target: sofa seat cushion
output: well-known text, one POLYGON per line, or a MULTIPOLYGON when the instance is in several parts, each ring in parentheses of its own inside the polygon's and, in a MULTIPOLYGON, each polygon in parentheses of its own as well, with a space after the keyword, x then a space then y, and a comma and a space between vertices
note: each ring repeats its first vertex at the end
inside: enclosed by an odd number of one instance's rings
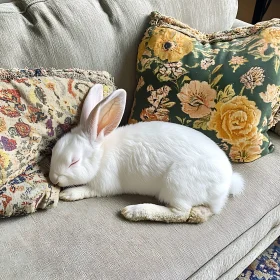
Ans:
POLYGON ((280 154, 280 137, 271 133, 270 135, 275 145, 275 152, 254 162, 241 165, 234 163, 234 169, 243 174, 246 181, 246 189, 243 195, 236 198, 230 198, 226 207, 220 215, 214 216, 206 223, 198 225, 176 224, 167 224, 147 222, 129 222, 121 218, 118 211, 129 204, 148 202, 155 202, 153 198, 138 196, 122 196, 102 198, 95 198, 74 202, 62 202, 54 209, 24 217, 1 221, 2 242, 0 243, 1 263, 9 263, 1 268, 1 275, 5 275, 6 279, 73 279, 155 279, 234 279, 264 250, 275 240, 280 233, 280 184, 279 162, 280 154))
POLYGON ((255 261, 248 266, 236 280, 241 280, 258 279, 262 278, 263 279, 278 279, 280 275, 280 236, 260 255, 259 255, 255 261))

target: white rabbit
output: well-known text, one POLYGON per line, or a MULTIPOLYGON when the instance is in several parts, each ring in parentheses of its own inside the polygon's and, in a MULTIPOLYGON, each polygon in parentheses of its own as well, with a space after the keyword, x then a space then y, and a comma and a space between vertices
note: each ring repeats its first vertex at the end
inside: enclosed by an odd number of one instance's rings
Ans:
POLYGON ((79 125, 59 140, 54 147, 51 161, 50 178, 53 183, 63 187, 74 185, 80 186, 64 189, 60 194, 60 199, 71 201, 92 197, 97 197, 122 194, 137 194, 153 196, 168 206, 163 206, 152 204, 143 204, 127 206, 122 210, 122 214, 129 220, 148 220, 170 222, 204 222, 210 215, 219 213, 225 204, 230 193, 234 195, 241 193, 244 183, 240 175, 232 171, 232 167, 226 155, 213 141, 203 134, 193 129, 177 124, 162 122, 144 122, 117 128, 123 115, 126 101, 126 92, 122 89, 117 90, 103 100, 103 90, 102 85, 95 85, 90 91, 84 102, 79 125))

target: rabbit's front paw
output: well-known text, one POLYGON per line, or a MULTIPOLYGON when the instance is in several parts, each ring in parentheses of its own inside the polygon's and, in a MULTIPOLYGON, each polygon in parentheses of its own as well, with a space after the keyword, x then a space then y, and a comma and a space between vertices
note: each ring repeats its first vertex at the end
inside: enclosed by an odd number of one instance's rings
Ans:
POLYGON ((67 201, 71 201, 80 200, 84 198, 85 198, 85 196, 84 191, 79 189, 80 188, 68 188, 68 189, 61 191, 59 197, 62 200, 67 201))

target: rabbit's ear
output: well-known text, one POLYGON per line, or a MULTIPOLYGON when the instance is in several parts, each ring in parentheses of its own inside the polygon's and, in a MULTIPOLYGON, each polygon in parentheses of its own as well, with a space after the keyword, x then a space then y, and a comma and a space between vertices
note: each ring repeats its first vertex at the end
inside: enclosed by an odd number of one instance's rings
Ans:
POLYGON ((87 120, 89 115, 93 109, 103 98, 103 88, 102 84, 95 84, 90 90, 86 98, 85 98, 82 110, 80 120, 80 124, 83 126, 81 127, 85 127, 86 123, 87 120))
POLYGON ((94 141, 98 138, 101 139, 105 136, 112 132, 113 130, 117 128, 122 118, 125 109, 126 99, 126 91, 122 89, 118 89, 110 95, 104 99, 93 109, 88 118, 86 124, 86 132, 90 135, 90 139, 94 141))

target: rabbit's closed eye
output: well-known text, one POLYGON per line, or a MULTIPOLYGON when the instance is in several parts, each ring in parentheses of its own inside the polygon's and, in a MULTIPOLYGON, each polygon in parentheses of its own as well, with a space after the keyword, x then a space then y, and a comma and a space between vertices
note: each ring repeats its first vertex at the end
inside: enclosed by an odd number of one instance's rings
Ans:
POLYGON ((73 160, 71 164, 68 166, 70 167, 74 165, 79 162, 79 158, 78 160, 73 160))

